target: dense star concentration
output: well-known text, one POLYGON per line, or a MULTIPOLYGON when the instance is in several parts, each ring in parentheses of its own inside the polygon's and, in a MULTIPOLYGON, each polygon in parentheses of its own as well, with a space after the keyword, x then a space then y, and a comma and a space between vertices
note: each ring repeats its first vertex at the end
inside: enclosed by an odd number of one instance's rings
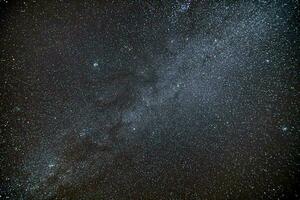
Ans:
POLYGON ((42 0, 20 1, 0 0, 0 57, 1 93, 0 164, 1 170, 0 199, 214 199, 300 199, 299 184, 300 177, 299 118, 299 0, 224 1, 198 0, 137 0, 123 1, 105 0, 101 1, 91 0, 68 1, 62 0, 42 0))

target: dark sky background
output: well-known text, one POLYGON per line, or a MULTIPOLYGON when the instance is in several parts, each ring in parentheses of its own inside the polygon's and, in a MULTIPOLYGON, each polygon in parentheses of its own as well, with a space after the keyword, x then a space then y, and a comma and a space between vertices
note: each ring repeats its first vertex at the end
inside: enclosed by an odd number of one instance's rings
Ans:
POLYGON ((21 1, 0 0, 0 114, 0 164, 1 170, 0 199, 175 199, 300 199, 299 184, 300 161, 299 132, 299 0, 253 1, 170 0, 92 1, 41 0, 21 1))

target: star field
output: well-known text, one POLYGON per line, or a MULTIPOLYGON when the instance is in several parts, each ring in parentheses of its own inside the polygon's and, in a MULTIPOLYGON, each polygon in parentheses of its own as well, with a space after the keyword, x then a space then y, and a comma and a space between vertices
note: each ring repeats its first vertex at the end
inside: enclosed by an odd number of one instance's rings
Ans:
POLYGON ((168 0, 164 1, 133 0, 129 1, 37 1, 8 1, 0 1, 1 93, 0 127, 1 159, 0 199, 198 199, 299 199, 299 104, 299 2, 295 0, 251 1, 168 0))

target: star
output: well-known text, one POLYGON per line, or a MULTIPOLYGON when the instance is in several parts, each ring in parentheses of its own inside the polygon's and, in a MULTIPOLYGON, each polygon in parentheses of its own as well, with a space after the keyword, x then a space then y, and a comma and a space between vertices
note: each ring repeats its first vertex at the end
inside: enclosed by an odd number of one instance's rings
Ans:
POLYGON ((98 62, 94 62, 93 65, 94 67, 98 67, 99 66, 98 62))

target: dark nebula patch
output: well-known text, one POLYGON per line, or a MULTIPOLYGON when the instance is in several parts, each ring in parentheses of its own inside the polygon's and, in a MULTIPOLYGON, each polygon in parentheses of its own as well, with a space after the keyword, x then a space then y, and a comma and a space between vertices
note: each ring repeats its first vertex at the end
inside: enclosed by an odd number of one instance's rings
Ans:
POLYGON ((0 5, 0 67, 1 73, 0 135, 1 149, 0 160, 1 172, 0 199, 212 199, 299 199, 299 157, 299 2, 295 0, 253 1, 170 0, 162 1, 137 0, 125 1, 74 1, 54 0, 19 1, 1 0, 0 5))

